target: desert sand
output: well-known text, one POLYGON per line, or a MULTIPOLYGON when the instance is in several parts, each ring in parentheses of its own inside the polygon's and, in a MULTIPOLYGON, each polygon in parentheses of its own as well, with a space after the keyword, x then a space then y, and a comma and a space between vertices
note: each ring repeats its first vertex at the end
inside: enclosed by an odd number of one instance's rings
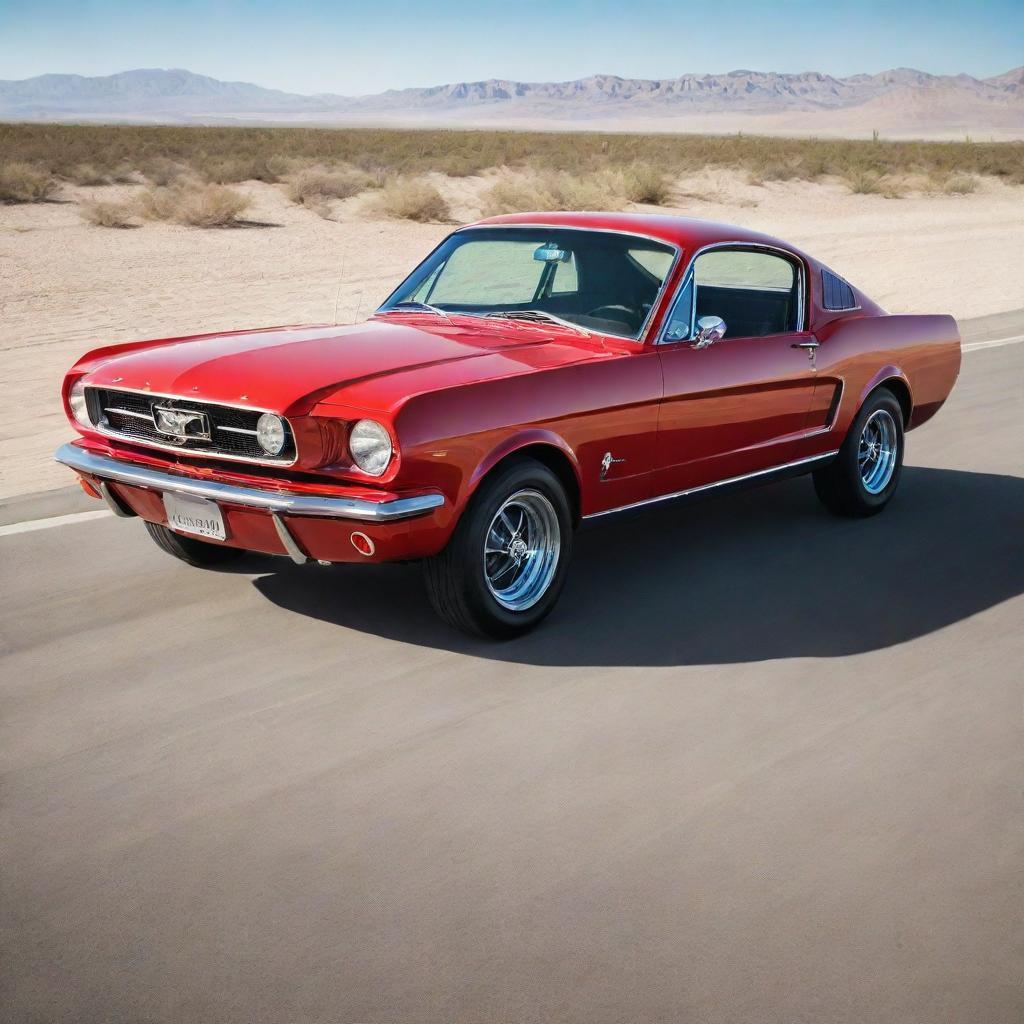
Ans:
MULTIPOLYGON (((60 203, 0 206, 0 385, 0 498, 67 486, 71 474, 51 461, 52 450, 72 435, 58 398, 62 374, 89 348, 126 340, 280 324, 350 322, 366 318, 391 289, 453 226, 449 224, 417 224, 376 218, 370 194, 334 204, 331 220, 288 203, 280 187, 253 182, 237 186, 253 198, 249 227, 209 230, 149 223, 127 230, 95 228, 80 220, 77 198, 125 198, 133 187, 66 188, 60 203)), ((679 182, 674 206, 657 211, 734 222, 777 235, 823 259, 892 312, 945 312, 965 318, 1024 307, 1024 278, 1019 265, 1024 246, 1024 189, 984 180, 976 193, 964 196, 915 195, 900 199, 851 194, 839 183, 789 182, 752 186, 738 173, 712 169, 679 182)), ((451 179, 435 177, 460 223, 480 216, 479 197, 494 177, 451 179)))

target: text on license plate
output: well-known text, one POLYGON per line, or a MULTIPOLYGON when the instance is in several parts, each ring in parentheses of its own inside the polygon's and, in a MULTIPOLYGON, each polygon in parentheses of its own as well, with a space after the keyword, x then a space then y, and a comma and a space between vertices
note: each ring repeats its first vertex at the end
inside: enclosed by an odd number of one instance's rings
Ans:
POLYGON ((163 496, 168 525, 171 529, 197 536, 221 540, 226 540, 226 531, 222 511, 215 502, 202 498, 166 492, 163 496))

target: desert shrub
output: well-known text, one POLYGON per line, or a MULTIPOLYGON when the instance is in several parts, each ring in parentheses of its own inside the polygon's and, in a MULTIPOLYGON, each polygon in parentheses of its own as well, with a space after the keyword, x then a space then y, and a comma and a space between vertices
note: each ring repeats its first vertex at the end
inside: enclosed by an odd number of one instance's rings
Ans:
POLYGON ((93 164, 84 163, 75 165, 64 175, 74 184, 82 186, 98 186, 108 184, 111 180, 108 174, 96 168, 93 164))
POLYGON ((381 191, 378 203, 378 209, 387 216, 399 219, 408 219, 421 222, 431 222, 446 221, 450 219, 450 210, 447 202, 435 186, 424 180, 415 178, 398 177, 387 182, 381 191))
MULTIPOLYGON (((30 165, 60 176, 78 164, 90 164, 106 175, 121 165, 146 173, 158 157, 204 178, 277 180, 308 166, 353 165, 378 176, 420 176, 432 171, 457 176, 508 166, 523 172, 563 171, 580 177, 611 169, 624 170, 637 163, 649 164, 674 177, 709 167, 738 169, 762 180, 778 180, 776 167, 787 177, 812 179, 825 173, 845 178, 857 173, 994 176, 1011 183, 1024 183, 1024 142, 995 143, 780 138, 738 134, 729 136, 492 130, 216 126, 0 124, 0 151, 5 161, 30 165)), ((157 186, 172 182, 149 178, 157 186)))
POLYGON ((134 226, 133 219, 136 215, 134 205, 129 202, 97 201, 86 201, 79 204, 79 213, 86 222, 94 226, 109 228, 126 228, 134 226))
POLYGON ((366 173, 354 168, 335 171, 327 171, 320 169, 310 169, 299 172, 288 180, 287 195, 292 202, 309 207, 318 211, 327 205, 329 199, 344 199, 358 194, 373 186, 373 179, 366 173))
POLYGON ((162 187, 171 185, 189 174, 188 168, 176 161, 160 156, 156 156, 145 161, 142 166, 141 172, 148 181, 153 185, 162 187))
POLYGON ((884 188, 881 177, 878 173, 870 170, 859 170, 845 177, 846 184, 853 194, 881 194, 884 188))
POLYGON ((175 186, 155 186, 144 190, 137 196, 136 205, 139 216, 147 220, 166 221, 174 221, 179 207, 179 189, 175 186))
POLYGON ((794 162, 784 162, 773 160, 769 160, 750 168, 748 175, 749 184, 762 185, 768 181, 787 181, 796 179, 804 176, 798 163, 794 162))
POLYGON ((945 194, 954 195, 962 195, 972 193, 976 191, 978 187, 978 180, 972 176, 960 174, 961 175, 952 175, 941 182, 941 189, 945 194))
POLYGON ((517 177, 507 177, 498 182, 483 195, 484 212, 489 215, 533 211, 540 212, 556 210, 584 211, 601 211, 621 209, 625 202, 623 176, 606 172, 584 177, 563 172, 549 171, 517 177))
POLYGON ((147 219, 168 221, 186 225, 206 228, 231 226, 238 223, 239 216, 252 203, 249 198, 226 186, 208 183, 185 182, 168 187, 157 187, 148 189, 139 196, 138 205, 139 215, 147 219))
POLYGON ((128 163, 122 163, 112 167, 109 173, 109 179, 111 183, 120 184, 140 184, 141 172, 135 169, 128 163))
POLYGON ((291 170, 291 161, 277 156, 269 157, 259 154, 248 156, 226 156, 209 158, 201 163, 200 171, 205 181, 217 184, 232 184, 252 180, 256 180, 268 183, 277 183, 291 170))
POLYGON ((900 199, 906 196, 908 189, 908 184, 904 179, 894 176, 883 176, 879 183, 879 191, 885 198, 892 199, 900 199))
POLYGON ((59 187, 59 183, 48 171, 26 163, 12 162, 0 166, 0 202, 15 203, 43 202, 53 197, 59 187))
POLYGON ((638 162, 625 169, 621 175, 621 190, 624 196, 629 202, 653 205, 667 205, 672 199, 672 188, 669 175, 652 165, 638 162))

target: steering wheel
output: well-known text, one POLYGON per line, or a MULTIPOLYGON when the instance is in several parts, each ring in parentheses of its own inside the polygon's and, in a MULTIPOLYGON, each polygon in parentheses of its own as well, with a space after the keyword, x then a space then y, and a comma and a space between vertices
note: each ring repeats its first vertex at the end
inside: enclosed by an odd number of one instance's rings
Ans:
POLYGON ((638 326, 640 319, 639 311, 624 304, 610 304, 601 306, 589 311, 586 315, 590 317, 627 323, 632 327, 638 326))

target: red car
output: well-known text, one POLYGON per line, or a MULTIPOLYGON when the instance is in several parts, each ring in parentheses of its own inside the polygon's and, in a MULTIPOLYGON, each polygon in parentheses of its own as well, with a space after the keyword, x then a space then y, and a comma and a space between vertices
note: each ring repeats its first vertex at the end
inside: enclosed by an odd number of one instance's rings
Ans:
POLYGON ((949 395, 961 365, 958 329, 949 315, 890 315, 828 268, 791 245, 738 227, 660 216, 555 213, 499 217, 449 234, 363 325, 276 328, 148 341, 97 349, 76 363, 63 382, 64 408, 81 438, 60 448, 55 457, 79 473, 84 487, 122 516, 139 516, 158 546, 193 566, 210 566, 249 550, 290 556, 295 563, 421 560, 435 610, 458 628, 499 638, 522 633, 551 611, 566 579, 575 528, 583 521, 733 486, 810 472, 819 498, 834 513, 860 517, 880 512, 898 488, 906 431, 931 419, 949 395))

